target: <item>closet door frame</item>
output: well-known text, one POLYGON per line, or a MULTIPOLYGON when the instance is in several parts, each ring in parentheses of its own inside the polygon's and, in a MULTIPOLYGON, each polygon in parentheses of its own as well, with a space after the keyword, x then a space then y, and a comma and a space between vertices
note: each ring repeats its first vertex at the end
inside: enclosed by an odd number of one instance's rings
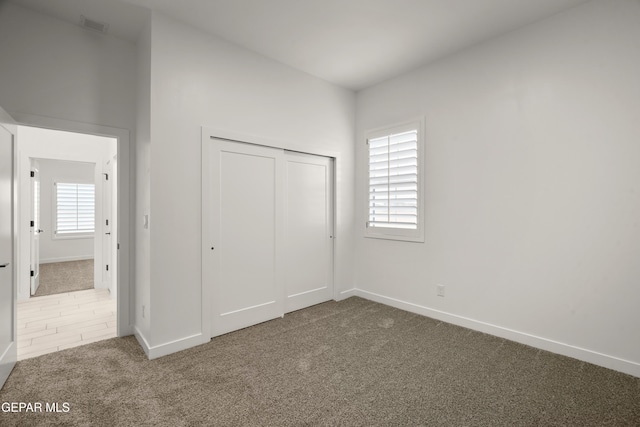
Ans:
POLYGON ((213 311, 212 302, 216 273, 215 266, 211 261, 211 253, 215 251, 214 226, 209 219, 216 206, 213 197, 218 195, 211 185, 213 173, 219 173, 210 162, 212 151, 219 149, 215 146, 216 140, 224 140, 273 148, 282 150, 326 157, 332 159, 332 204, 333 232, 332 236, 333 272, 334 277, 332 295, 333 300, 340 300, 340 294, 335 283, 335 255, 336 251, 335 242, 339 237, 336 224, 337 212, 337 190, 335 186, 337 179, 336 172, 341 160, 340 154, 336 151, 314 146, 309 146, 252 135, 207 127, 201 127, 201 144, 202 154, 201 158, 202 182, 201 193, 202 209, 201 224, 202 228, 201 255, 201 273, 202 277, 201 286, 202 307, 201 312, 201 329, 204 336, 212 337, 212 329, 213 311))

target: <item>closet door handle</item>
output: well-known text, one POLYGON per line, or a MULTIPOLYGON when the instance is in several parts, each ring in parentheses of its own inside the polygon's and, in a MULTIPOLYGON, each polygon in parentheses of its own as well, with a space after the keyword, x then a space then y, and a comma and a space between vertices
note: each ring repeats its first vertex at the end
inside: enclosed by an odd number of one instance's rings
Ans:
POLYGON ((111 233, 110 232, 106 232, 105 235, 111 235, 111 233))
POLYGON ((3 263, 5 264, 0 264, 0 268, 4 268, 10 265, 10 263, 3 263))

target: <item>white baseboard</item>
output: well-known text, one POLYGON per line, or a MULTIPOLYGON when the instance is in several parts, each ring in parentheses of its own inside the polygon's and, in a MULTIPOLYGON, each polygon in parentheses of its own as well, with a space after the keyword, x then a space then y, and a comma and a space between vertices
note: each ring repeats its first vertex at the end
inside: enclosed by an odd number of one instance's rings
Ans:
POLYGON ((205 338, 203 334, 197 334, 177 340, 155 346, 151 346, 140 330, 134 326, 134 335, 143 349, 149 360, 152 360, 158 358, 209 342, 211 338, 205 338))
POLYGON ((337 301, 341 301, 348 298, 356 295, 356 290, 355 288, 351 288, 353 289, 346 290, 338 293, 337 297, 334 299, 337 301))
POLYGON ((435 319, 499 337, 569 357, 628 374, 640 378, 640 363, 622 359, 590 350, 532 335, 495 325, 448 313, 412 303, 396 299, 359 289, 344 292, 352 292, 356 296, 435 319))
POLYGON ((47 258, 45 259, 41 258, 40 260, 40 264, 54 263, 72 261, 76 261, 94 259, 94 255, 85 255, 83 256, 73 256, 65 257, 47 258))
POLYGON ((138 327, 134 325, 133 328, 133 334, 147 356, 147 358, 149 358, 150 350, 150 346, 144 335, 139 329, 138 327))

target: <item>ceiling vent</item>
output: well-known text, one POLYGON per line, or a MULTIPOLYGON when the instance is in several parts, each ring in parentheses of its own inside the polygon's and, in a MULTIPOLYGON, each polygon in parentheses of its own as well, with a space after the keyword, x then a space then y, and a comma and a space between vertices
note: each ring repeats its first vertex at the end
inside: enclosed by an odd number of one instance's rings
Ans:
POLYGON ((108 24, 106 23, 90 19, 82 15, 81 18, 80 25, 86 29, 96 32, 107 33, 108 28, 108 24))

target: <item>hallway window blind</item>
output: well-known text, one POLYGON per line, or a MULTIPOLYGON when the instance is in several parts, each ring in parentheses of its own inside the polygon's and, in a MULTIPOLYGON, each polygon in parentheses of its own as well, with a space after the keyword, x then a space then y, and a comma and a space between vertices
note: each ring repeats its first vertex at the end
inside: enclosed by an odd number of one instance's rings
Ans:
POLYGON ((95 184, 55 183, 56 197, 56 235, 73 234, 93 233, 95 228, 95 184))
POLYGON ((369 171, 368 192, 368 215, 366 236, 400 240, 424 241, 421 222, 420 167, 421 138, 420 123, 412 124, 372 133, 368 139, 368 166, 369 171))

